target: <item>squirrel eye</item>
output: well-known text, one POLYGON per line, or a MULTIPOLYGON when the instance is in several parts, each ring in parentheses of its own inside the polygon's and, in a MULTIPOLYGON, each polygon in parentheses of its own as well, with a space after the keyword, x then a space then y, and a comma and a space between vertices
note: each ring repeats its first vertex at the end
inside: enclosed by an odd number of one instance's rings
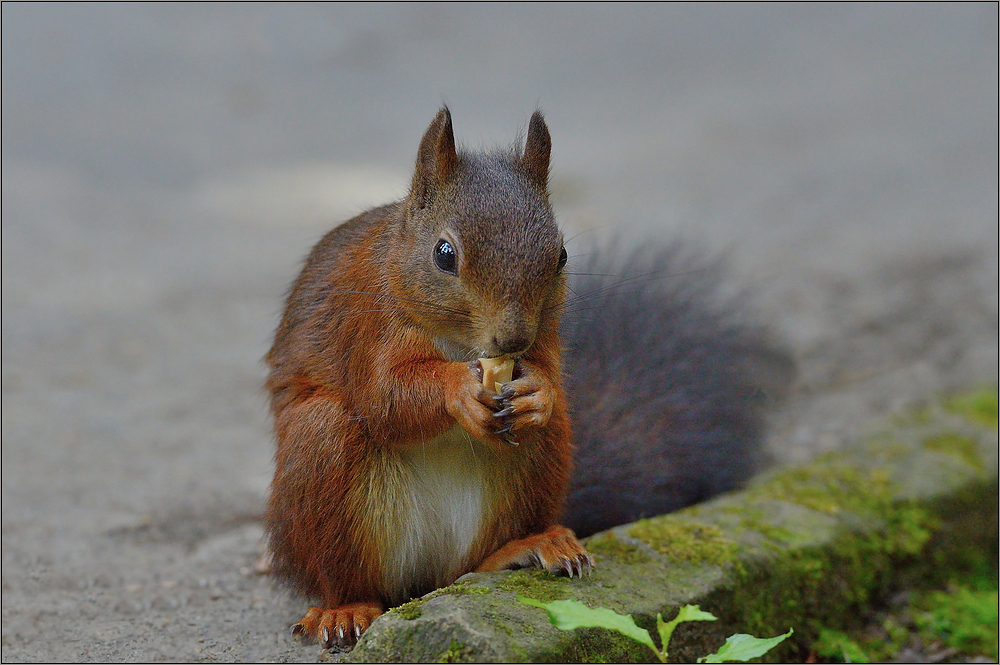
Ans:
POLYGON ((562 247, 558 262, 557 269, 557 273, 561 272, 566 264, 568 259, 568 255, 565 247, 562 247))
POLYGON ((434 249, 434 262, 437 268, 444 272, 457 276, 457 262, 455 250, 452 245, 447 240, 439 240, 434 249))

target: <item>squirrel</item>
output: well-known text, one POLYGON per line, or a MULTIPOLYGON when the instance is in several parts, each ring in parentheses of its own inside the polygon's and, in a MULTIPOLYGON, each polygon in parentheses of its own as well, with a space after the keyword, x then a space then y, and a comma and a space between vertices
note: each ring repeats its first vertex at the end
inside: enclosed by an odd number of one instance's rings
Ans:
POLYGON ((291 630, 328 646, 353 644, 384 610, 450 583, 463 574, 535 566, 572 577, 588 574, 595 563, 576 537, 682 506, 732 488, 748 476, 757 457, 767 382, 756 380, 739 357, 781 357, 758 333, 697 304, 698 289, 656 288, 649 292, 628 288, 669 264, 671 253, 639 255, 614 268, 622 278, 614 288, 598 286, 600 264, 587 265, 567 298, 567 251, 548 196, 551 136, 540 110, 531 116, 523 149, 457 151, 450 112, 444 106, 422 136, 409 193, 400 201, 369 210, 333 229, 313 248, 291 290, 266 363, 277 446, 265 522, 274 573, 319 602, 291 630), (514 358, 511 381, 495 388, 484 386, 481 358, 514 358), (576 302, 589 303, 571 316, 561 317, 576 302))

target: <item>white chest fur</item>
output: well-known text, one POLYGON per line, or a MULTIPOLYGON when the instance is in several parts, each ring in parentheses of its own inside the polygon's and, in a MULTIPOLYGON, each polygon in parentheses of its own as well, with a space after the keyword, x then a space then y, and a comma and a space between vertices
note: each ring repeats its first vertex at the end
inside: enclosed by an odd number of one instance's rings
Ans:
POLYGON ((387 547, 382 554, 382 580, 386 594, 394 602, 404 602, 412 596, 449 583, 466 570, 470 551, 489 516, 489 491, 486 470, 491 452, 487 445, 473 439, 467 432, 456 426, 441 436, 394 456, 389 462, 396 480, 387 495, 383 493, 381 509, 388 519, 383 523, 392 530, 379 540, 387 547))

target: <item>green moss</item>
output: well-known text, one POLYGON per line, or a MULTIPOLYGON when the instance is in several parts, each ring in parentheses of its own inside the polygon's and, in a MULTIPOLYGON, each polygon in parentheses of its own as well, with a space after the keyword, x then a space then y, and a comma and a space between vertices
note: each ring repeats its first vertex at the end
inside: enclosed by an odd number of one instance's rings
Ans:
POLYGON ((573 651, 566 660, 588 663, 648 662, 650 654, 648 648, 615 632, 597 628, 576 630, 576 642, 573 651))
POLYGON ((919 586, 905 586, 907 603, 881 603, 877 612, 863 608, 870 621, 844 630, 820 629, 818 639, 811 645, 817 654, 837 662, 888 662, 897 658, 902 647, 909 643, 922 644, 925 649, 939 650, 942 645, 958 650, 967 658, 987 657, 997 661, 998 611, 998 579, 995 565, 991 571, 978 575, 959 575, 947 584, 947 591, 919 586), (888 617, 883 613, 890 607, 888 617))
POLYGON ((881 546, 888 554, 914 556, 919 554, 941 524, 941 520, 928 509, 914 502, 897 502, 885 515, 887 526, 881 546))
POLYGON ((586 541, 585 545, 589 553, 598 556, 598 564, 601 558, 609 559, 627 565, 646 562, 650 560, 649 556, 634 545, 623 543, 611 532, 603 532, 586 541))
MULTIPOLYGON (((839 454, 830 454, 804 467, 783 470, 745 492, 742 505, 727 506, 721 510, 736 518, 719 520, 734 534, 752 530, 768 539, 762 545, 778 554, 774 558, 741 560, 733 569, 734 585, 720 592, 717 601, 705 605, 725 608, 722 613, 743 631, 758 634, 773 634, 793 625, 802 639, 815 639, 823 629, 859 624, 865 605, 885 593, 897 577, 900 566, 913 566, 941 525, 935 506, 897 498, 902 494, 886 468, 856 466, 857 462, 839 454), (811 521, 775 524, 768 520, 773 511, 765 507, 772 501, 788 502, 835 518, 827 523, 840 531, 829 546, 809 547, 813 540, 811 521)), ((674 541, 684 550, 684 534, 667 534, 660 517, 632 526, 628 532, 667 554, 661 543, 674 541), (657 533, 645 533, 652 525, 658 525, 657 533)), ((929 440, 927 446, 967 458, 971 441, 949 437, 929 440)), ((861 639, 858 648, 877 658, 884 652, 861 639)), ((696 546, 686 549, 698 557, 696 546)))
POLYGON ((544 602, 550 602, 567 598, 565 590, 555 577, 543 570, 531 569, 521 569, 504 576, 497 584, 497 590, 518 594, 544 602))
POLYGON ((925 642, 939 640, 969 656, 984 655, 991 657, 995 662, 998 658, 998 592, 995 586, 992 590, 975 591, 965 587, 954 588, 948 591, 931 591, 914 603, 921 611, 915 612, 913 617, 925 642))
POLYGON ((811 645, 817 654, 836 662, 853 663, 890 662, 910 638, 910 632, 890 616, 879 626, 871 626, 863 631, 853 631, 849 634, 844 632, 827 629, 820 630, 819 638, 811 645))
POLYGON ((910 573, 914 583, 926 588, 943 588, 960 578, 965 585, 970 584, 969 580, 996 580, 1000 548, 998 548, 998 507, 1000 500, 997 483, 995 478, 991 483, 973 485, 963 488, 934 504, 935 513, 945 518, 944 525, 936 532, 930 548, 930 556, 925 557, 924 564, 910 573))
POLYGON ((1000 400, 997 389, 994 388, 954 397, 945 402, 945 408, 964 417, 973 422, 998 430, 998 404, 1000 400))
POLYGON ((924 549, 939 523, 929 510, 915 503, 896 499, 897 490, 883 469, 861 469, 850 466, 836 456, 829 456, 811 465, 784 471, 747 492, 748 505, 760 500, 780 500, 838 517, 840 534, 833 539, 833 547, 808 548, 808 525, 795 530, 767 525, 765 512, 751 509, 741 516, 740 527, 755 530, 770 539, 781 554, 768 562, 756 562, 753 569, 735 568, 737 581, 728 598, 730 619, 744 631, 754 634, 773 634, 794 625, 801 638, 814 639, 829 626, 843 627, 875 595, 884 591, 892 580, 894 567, 913 558, 924 549))
POLYGON ((854 663, 867 663, 872 662, 865 650, 847 634, 839 631, 822 629, 817 640, 813 644, 813 648, 818 655, 835 660, 835 662, 854 663))
POLYGON ((422 606, 427 600, 423 598, 417 598, 409 601, 389 610, 389 612, 397 615, 406 620, 414 620, 422 617, 422 606))
POLYGON ((468 584, 454 585, 438 589, 429 596, 434 597, 438 595, 485 595, 491 593, 491 589, 483 586, 472 586, 468 584))
MULTIPOLYGON (((751 490, 748 494, 789 501, 820 512, 836 515, 847 511, 862 519, 874 519, 883 521, 885 525, 880 538, 873 539, 870 545, 889 554, 916 554, 930 537, 938 522, 927 510, 914 503, 897 501, 895 497, 897 492, 886 471, 880 468, 860 469, 830 459, 780 473, 769 482, 751 490)), ((852 542, 848 539, 841 542, 852 542)))
POLYGON ((422 606, 431 599, 443 595, 484 595, 492 592, 488 587, 480 586, 472 586, 473 581, 465 581, 461 583, 438 589, 420 598, 411 600, 401 605, 388 610, 406 620, 413 620, 422 616, 422 606))
POLYGON ((972 439, 950 432, 949 432, 923 440, 924 448, 931 451, 941 452, 955 457, 965 462, 978 471, 984 471, 984 464, 979 454, 977 443, 972 439))
POLYGON ((886 463, 896 461, 910 456, 913 452, 913 447, 908 443, 898 440, 894 435, 877 436, 865 442, 865 448, 867 452, 872 458, 876 458, 886 463))
POLYGON ((472 649, 465 644, 456 640, 452 640, 447 650, 441 655, 437 661, 439 663, 453 663, 476 662, 472 657, 472 649))
POLYGON ((636 521, 627 531, 630 535, 645 542, 658 552, 667 556, 679 563, 687 563, 696 562, 717 565, 736 560, 737 545, 723 535, 719 527, 714 525, 679 519, 670 515, 636 521))
POLYGON ((499 630, 501 630, 507 634, 507 635, 513 637, 514 633, 513 629, 508 626, 505 622, 498 622, 494 624, 499 630))
POLYGON ((888 474, 880 469, 863 470, 837 460, 835 456, 825 456, 812 464, 779 472, 770 481, 751 490, 751 494, 788 501, 821 512, 834 515, 846 510, 851 511, 865 510, 871 503, 882 503, 891 498, 892 489, 888 474))
POLYGON ((763 544, 770 549, 776 551, 780 549, 778 543, 785 545, 793 543, 800 539, 800 535, 790 529, 778 526, 768 521, 766 511, 760 508, 745 504, 739 505, 728 505, 722 508, 721 512, 734 515, 738 521, 736 525, 737 530, 742 533, 753 532, 763 535, 768 541, 763 544))
POLYGON ((910 635, 909 630, 892 617, 888 617, 882 621, 881 627, 884 637, 877 636, 868 638, 866 644, 868 652, 874 654, 875 659, 880 662, 888 661, 905 645, 910 635))
POLYGON ((523 638, 534 634, 536 629, 535 625, 525 620, 523 616, 519 613, 523 606, 519 603, 513 602, 517 607, 517 611, 512 613, 509 608, 493 605, 483 607, 482 615, 488 623, 510 636, 519 635, 523 638))
MULTIPOLYGON (((856 582, 850 574, 851 568, 841 565, 828 551, 805 548, 792 550, 768 563, 753 569, 737 569, 738 581, 731 591, 720 591, 719 603, 724 603, 726 618, 734 625, 740 626, 740 631, 756 635, 774 634, 781 625, 793 625, 801 637, 814 636, 826 618, 842 614, 852 602, 847 599, 857 597, 857 588, 850 586, 856 582), (811 625, 806 625, 807 618, 812 619, 818 611, 821 618, 811 625)), ((706 603, 708 607, 718 603, 706 603)))

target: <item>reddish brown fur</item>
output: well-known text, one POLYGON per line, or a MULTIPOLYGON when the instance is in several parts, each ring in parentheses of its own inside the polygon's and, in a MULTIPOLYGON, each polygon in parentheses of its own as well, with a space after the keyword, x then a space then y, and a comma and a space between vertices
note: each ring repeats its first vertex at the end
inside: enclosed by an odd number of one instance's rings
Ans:
POLYGON ((429 127, 420 148, 411 195, 405 201, 366 212, 330 232, 315 246, 292 290, 274 344, 267 357, 271 372, 268 383, 277 439, 276 467, 266 518, 276 570, 304 592, 322 601, 296 627, 326 642, 353 640, 386 605, 413 591, 423 593, 432 589, 386 588, 383 569, 389 544, 377 541, 379 515, 368 513, 381 488, 370 480, 400 452, 420 446, 458 425, 490 443, 486 492, 492 515, 471 546, 463 572, 540 563, 553 572, 589 567, 589 558, 567 529, 554 529, 567 488, 571 463, 570 429, 561 379, 557 313, 566 289, 555 263, 561 244, 545 195, 550 141, 540 114, 533 116, 524 157, 490 161, 478 171, 476 157, 456 154, 450 116, 444 109, 429 127), (511 446, 496 434, 492 394, 482 388, 468 362, 449 361, 434 339, 445 337, 468 348, 534 337, 520 357, 513 431, 519 445, 511 446), (422 265, 431 265, 429 248, 441 233, 451 233, 460 247, 463 282, 422 265), (522 213, 498 199, 509 193, 505 184, 476 191, 470 184, 496 173, 537 192, 512 196, 531 199, 522 213), (517 265, 517 254, 531 250, 538 265, 517 265), (506 266, 492 258, 496 244, 504 245, 506 266))

